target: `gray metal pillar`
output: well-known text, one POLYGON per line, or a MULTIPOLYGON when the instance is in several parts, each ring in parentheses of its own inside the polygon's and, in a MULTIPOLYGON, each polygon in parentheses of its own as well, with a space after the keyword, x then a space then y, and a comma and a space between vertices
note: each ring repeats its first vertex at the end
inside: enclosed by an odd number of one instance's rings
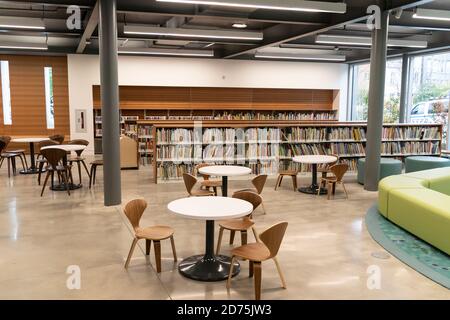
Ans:
POLYGON ((405 54, 402 57, 402 77, 401 81, 400 104, 400 108, 399 123, 406 123, 408 120, 408 111, 409 97, 408 93, 409 89, 409 85, 410 63, 410 59, 409 55, 405 54))
POLYGON ((380 167, 381 147, 383 120, 384 102, 385 80, 387 52, 387 43, 389 19, 389 11, 383 11, 381 15, 381 28, 372 30, 372 41, 370 69, 369 102, 368 111, 366 152, 365 173, 365 189, 369 191, 377 191, 378 187, 380 167))
POLYGON ((116 0, 100 0, 100 5, 99 42, 101 82, 102 118, 102 138, 104 169, 104 202, 105 206, 112 206, 121 204, 121 179, 120 156, 120 135, 119 112, 118 71, 117 35, 116 4, 116 0))

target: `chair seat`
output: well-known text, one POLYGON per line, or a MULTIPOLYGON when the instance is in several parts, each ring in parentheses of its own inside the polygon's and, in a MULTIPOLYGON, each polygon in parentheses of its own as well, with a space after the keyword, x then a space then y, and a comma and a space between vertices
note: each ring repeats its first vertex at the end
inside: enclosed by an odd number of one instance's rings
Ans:
POLYGON ((37 163, 45 163, 48 161, 44 158, 39 158, 34 161, 37 163))
POLYGON ((191 193, 192 196, 210 196, 214 195, 214 192, 211 192, 207 190, 203 190, 200 189, 196 190, 192 190, 191 193))
POLYGON ((337 182, 337 178, 335 177, 326 177, 328 178, 324 178, 323 181, 330 182, 337 182))
POLYGON ((25 150, 23 149, 18 149, 16 150, 7 150, 4 152, 9 153, 25 153, 25 150))
POLYGON ((238 257, 249 260, 254 261, 264 261, 270 258, 270 252, 269 250, 264 244, 260 243, 250 243, 252 244, 247 244, 231 250, 231 254, 238 257))
POLYGON ((213 180, 205 180, 201 182, 201 185, 204 187, 220 187, 222 186, 222 182, 221 181, 213 180))
POLYGON ((13 153, 7 152, 9 153, 4 152, 6 153, 3 153, 2 152, 1 157, 7 158, 20 156, 19 155, 18 153, 13 153))
POLYGON ((64 166, 62 165, 58 165, 55 170, 52 166, 48 165, 46 168, 47 171, 62 171, 69 170, 73 167, 69 165, 64 166))
POLYGON ((136 237, 142 239, 154 240, 157 241, 166 239, 170 237, 174 234, 174 230, 170 227, 166 226, 150 226, 152 227, 140 228, 136 229, 136 237))
POLYGON ((279 175, 293 176, 297 176, 298 172, 294 170, 281 170, 280 172, 279 170, 279 175))
POLYGON ((220 227, 221 227, 228 230, 237 231, 243 231, 247 230, 252 227, 254 224, 253 220, 247 219, 232 219, 230 220, 220 221, 219 223, 220 227))
POLYGON ((320 169, 318 166, 317 171, 318 172, 323 172, 330 173, 332 172, 328 169, 330 168, 325 167, 321 167, 320 169))
POLYGON ((92 165, 103 165, 103 160, 95 160, 90 163, 92 165))
POLYGON ((248 189, 243 189, 235 191, 234 193, 243 192, 250 192, 257 193, 259 192, 255 189, 251 188, 246 188, 248 189))
POLYGON ((73 157, 69 157, 67 161, 72 162, 83 161, 87 158, 75 156, 71 156, 73 157))

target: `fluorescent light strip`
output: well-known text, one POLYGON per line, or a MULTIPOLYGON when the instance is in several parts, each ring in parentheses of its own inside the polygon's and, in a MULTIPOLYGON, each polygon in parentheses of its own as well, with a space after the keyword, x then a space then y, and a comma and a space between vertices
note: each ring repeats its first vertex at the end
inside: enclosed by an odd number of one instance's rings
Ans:
POLYGON ((124 27, 124 34, 163 36, 195 38, 220 39, 250 40, 258 40, 258 41, 263 39, 263 34, 258 32, 236 31, 212 30, 194 29, 171 28, 136 26, 128 25, 124 27))
POLYGON ((327 61, 337 61, 342 62, 346 61, 346 56, 342 55, 319 55, 321 54, 313 55, 297 54, 279 53, 281 54, 273 53, 256 53, 255 58, 278 59, 302 60, 306 60, 327 61))
POLYGON ((425 9, 418 8, 412 18, 421 19, 437 20, 444 21, 450 21, 450 11, 441 10, 425 9))
POLYGON ((48 46, 46 44, 30 43, 9 42, 8 42, 0 42, 0 49, 14 49, 33 50, 48 50, 48 46))
POLYGON ((314 12, 342 13, 346 13, 347 9, 347 5, 344 3, 324 2, 314 1, 290 0, 225 0, 221 1, 207 0, 157 0, 155 1, 162 2, 190 4, 209 5, 218 6, 237 7, 261 9, 293 11, 314 12))
MULTIPOLYGON (((316 37, 316 43, 321 44, 349 45, 370 46, 372 45, 372 39, 368 37, 362 37, 342 36, 324 35, 320 35, 316 37)), ((407 40, 399 39, 388 39, 387 47, 400 47, 423 48, 427 48, 428 44, 426 41, 407 40)))
POLYGON ((43 30, 46 28, 42 19, 34 18, 11 17, 5 16, 0 16, 0 28, 21 29, 30 29, 43 30))
POLYGON ((214 57, 214 50, 197 50, 175 49, 169 49, 147 48, 119 48, 118 53, 121 54, 126 54, 149 55, 157 55, 178 56, 182 56, 203 57, 214 57))

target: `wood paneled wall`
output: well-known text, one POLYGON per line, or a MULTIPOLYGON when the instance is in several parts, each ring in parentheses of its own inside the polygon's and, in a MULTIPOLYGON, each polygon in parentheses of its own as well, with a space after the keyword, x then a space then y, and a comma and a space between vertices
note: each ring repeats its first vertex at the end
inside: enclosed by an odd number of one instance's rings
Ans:
MULTIPOLYGON (((144 86, 120 86, 120 108, 124 110, 129 109, 202 109, 209 110, 213 109, 222 110, 226 109, 231 110, 328 110, 336 109, 335 98, 338 90, 296 89, 268 89, 234 88, 194 87, 166 87, 144 86)), ((93 86, 94 108, 99 109, 101 107, 100 86, 93 86)))
MULTIPOLYGON (((68 76, 67 57, 37 56, 0 55, 0 59, 9 61, 12 118, 12 125, 3 125, 3 115, 1 112, 0 125, 0 135, 21 136, 48 136, 54 134, 64 134, 69 140, 70 130, 68 84, 68 76), (44 67, 52 67, 53 75, 54 108, 55 116, 55 130, 47 130, 46 117, 45 88, 44 67)), ((3 110, 2 100, 0 99, 0 110, 3 110)))

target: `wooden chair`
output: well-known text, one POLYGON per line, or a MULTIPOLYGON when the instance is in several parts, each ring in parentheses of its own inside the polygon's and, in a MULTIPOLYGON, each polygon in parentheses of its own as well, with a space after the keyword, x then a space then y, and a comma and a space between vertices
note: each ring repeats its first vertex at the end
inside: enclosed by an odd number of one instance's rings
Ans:
POLYGON ((49 139, 57 142, 60 144, 62 144, 64 142, 65 136, 60 134, 56 134, 56 135, 49 136, 49 139))
MULTIPOLYGON (((206 190, 211 191, 211 187, 212 188, 216 196, 218 195, 217 189, 222 187, 222 181, 216 180, 210 180, 210 175, 200 174, 203 178, 203 181, 201 181, 201 188, 205 188, 206 190)), ((204 163, 203 163, 196 166, 196 171, 197 173, 199 169, 205 167, 210 166, 210 164, 204 163)))
MULTIPOLYGON (((260 195, 262 192, 264 188, 268 176, 263 174, 261 174, 252 179, 252 183, 255 188, 253 190, 252 188, 248 189, 243 189, 235 192, 248 191, 254 192, 260 195)), ((266 214, 266 210, 265 209, 264 204, 262 201, 261 205, 264 214, 266 214)))
MULTIPOLYGON (((21 161, 25 163, 25 167, 28 168, 28 164, 26 155, 25 150, 26 149, 16 149, 12 150, 8 149, 3 152, 8 153, 19 154, 19 156, 21 159, 21 161)), ((9 136, 0 136, 0 140, 2 140, 6 142, 6 148, 7 148, 11 140, 11 137, 9 136)))
MULTIPOLYGON (((79 150, 74 152, 78 155, 72 156, 68 158, 68 162, 71 166, 75 162, 77 165, 80 184, 82 184, 81 168, 81 164, 82 164, 88 176, 90 177, 90 173, 85 162, 85 158, 81 156, 83 150, 79 150)), ((89 141, 82 139, 75 139, 77 140, 72 140, 67 144, 78 145, 82 145, 87 146, 89 145, 89 141)))
POLYGON ((330 167, 330 171, 333 175, 334 176, 323 178, 322 178, 320 183, 319 185, 318 194, 320 194, 320 190, 321 188, 326 186, 328 189, 328 193, 327 197, 329 201, 332 193, 334 195, 336 190, 336 186, 337 184, 341 184, 344 190, 346 197, 347 200, 348 198, 348 194, 345 185, 343 181, 343 178, 349 167, 348 164, 344 163, 340 163, 330 167))
POLYGON ((47 172, 42 189, 41 193, 41 197, 42 197, 49 177, 51 176, 51 185, 53 188, 54 182, 54 173, 56 172, 61 179, 64 184, 65 184, 68 195, 70 196, 70 190, 69 181, 73 184, 73 180, 71 172, 71 166, 66 164, 61 164, 61 163, 66 155, 66 151, 59 149, 49 149, 41 150, 41 153, 47 161, 48 164, 46 168, 47 172))
MULTIPOLYGON (((219 222, 220 229, 216 252, 217 255, 219 255, 224 230, 230 230, 230 244, 233 244, 236 231, 241 233, 241 244, 243 245, 247 244, 247 231, 255 224, 252 220, 252 214, 251 214, 241 219, 234 219, 222 221, 219 222)), ((250 202, 253 206, 253 211, 262 203, 262 199, 260 195, 250 191, 241 191, 233 194, 233 198, 241 199, 250 202)))
POLYGON ((147 202, 142 199, 136 199, 127 203, 124 209, 124 212, 131 224, 134 230, 135 234, 127 259, 124 267, 127 269, 129 265, 133 252, 138 241, 142 239, 146 239, 146 255, 148 256, 150 253, 151 242, 153 242, 155 253, 155 257, 157 272, 161 273, 161 246, 160 242, 170 238, 174 260, 174 262, 177 262, 177 258, 173 234, 174 234, 174 230, 170 227, 166 226, 154 226, 143 228, 139 227, 140 220, 147 206, 147 202))
POLYGON ((89 187, 90 189, 92 185, 95 185, 96 179, 97 166, 103 166, 103 160, 101 159, 97 159, 99 160, 95 160, 90 163, 91 167, 89 177, 90 178, 89 183, 89 187))
POLYGON ((5 159, 6 159, 8 167, 8 176, 10 179, 11 175, 11 168, 14 176, 16 173, 16 159, 17 157, 21 160, 23 169, 25 170, 25 165, 21 155, 18 153, 14 153, 3 151, 7 148, 7 144, 4 140, 0 140, 0 169, 2 165, 5 159))
POLYGON ((227 288, 231 288, 231 281, 233 270, 233 264, 237 258, 249 260, 249 276, 254 277, 255 295, 255 300, 260 300, 261 296, 261 283, 262 275, 261 262, 271 259, 275 262, 281 281, 283 289, 286 289, 286 283, 278 261, 276 257, 283 239, 288 223, 286 222, 281 222, 269 228, 260 234, 259 236, 254 228, 252 229, 258 242, 249 244, 236 248, 231 251, 232 259, 230 267, 230 271, 227 283, 227 288))
POLYGON ((193 190, 198 181, 197 178, 190 174, 187 173, 183 173, 183 178, 187 192, 188 192, 189 196, 214 196, 215 194, 216 193, 210 191, 201 189, 193 190))
POLYGON ((277 188, 281 186, 282 181, 285 176, 290 176, 292 179, 293 187, 294 191, 297 191, 298 188, 297 183, 297 179, 298 171, 294 170, 281 170, 283 171, 279 171, 279 174, 276 182, 275 189, 276 191, 277 189, 277 188))
POLYGON ((327 178, 328 174, 331 174, 330 168, 334 165, 338 164, 340 160, 339 157, 339 155, 335 154, 331 154, 329 155, 334 156, 338 159, 334 162, 330 163, 324 165, 318 166, 317 171, 321 173, 321 178, 327 178))
MULTIPOLYGON (((36 162, 38 169, 38 185, 42 184, 41 183, 41 177, 43 170, 44 166, 47 164, 47 160, 43 157, 40 151, 39 152, 39 154, 36 160, 36 162)), ((56 141, 52 140, 47 140, 39 143, 39 150, 42 148, 48 146, 54 145, 58 145, 60 144, 56 141)))

